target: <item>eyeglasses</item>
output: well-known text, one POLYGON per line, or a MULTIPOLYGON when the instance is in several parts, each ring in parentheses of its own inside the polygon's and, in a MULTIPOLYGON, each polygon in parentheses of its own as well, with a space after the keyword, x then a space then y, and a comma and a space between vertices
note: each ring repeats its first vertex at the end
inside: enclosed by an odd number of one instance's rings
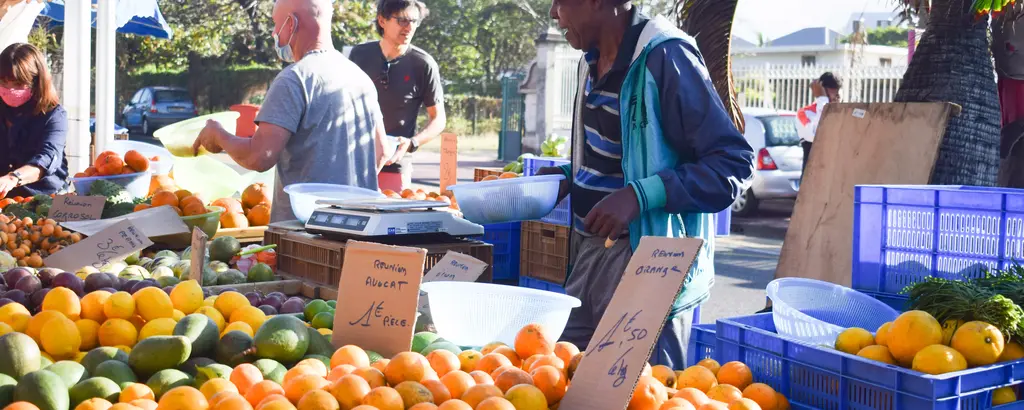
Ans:
POLYGON ((379 76, 378 80, 380 84, 387 88, 389 84, 389 73, 392 62, 390 61, 386 61, 379 76))
POLYGON ((419 19, 415 19, 404 17, 392 17, 398 24, 404 27, 409 27, 407 26, 413 25, 418 26, 420 21, 419 19))

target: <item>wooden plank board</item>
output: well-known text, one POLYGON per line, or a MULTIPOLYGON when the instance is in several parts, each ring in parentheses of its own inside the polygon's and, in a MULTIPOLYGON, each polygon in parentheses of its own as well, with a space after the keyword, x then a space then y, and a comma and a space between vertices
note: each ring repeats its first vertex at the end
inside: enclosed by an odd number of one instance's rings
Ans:
POLYGON ((959 113, 959 107, 949 103, 881 103, 875 104, 838 103, 827 105, 817 131, 810 161, 806 166, 799 193, 774 277, 800 277, 822 280, 846 286, 851 285, 854 197, 854 185, 871 184, 929 184, 948 119, 959 113))
POLYGON ((234 237, 241 242, 260 242, 264 239, 264 235, 268 227, 266 226, 256 226, 258 227, 236 228, 222 228, 217 231, 214 238, 229 236, 234 237))

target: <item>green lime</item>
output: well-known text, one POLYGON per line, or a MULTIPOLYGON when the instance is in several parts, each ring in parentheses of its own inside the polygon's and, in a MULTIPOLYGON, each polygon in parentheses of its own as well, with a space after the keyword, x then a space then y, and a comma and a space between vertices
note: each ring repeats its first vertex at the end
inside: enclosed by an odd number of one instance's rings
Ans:
POLYGON ((310 323, 313 328, 320 329, 326 328, 331 329, 333 328, 334 318, 334 314, 330 312, 322 312, 317 314, 316 314, 310 323))

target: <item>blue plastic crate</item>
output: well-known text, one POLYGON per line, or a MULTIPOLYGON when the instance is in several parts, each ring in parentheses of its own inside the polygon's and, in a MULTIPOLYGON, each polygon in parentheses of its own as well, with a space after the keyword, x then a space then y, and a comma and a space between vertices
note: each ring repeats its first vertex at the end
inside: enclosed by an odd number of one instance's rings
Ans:
MULTIPOLYGON (((570 163, 570 159, 562 158, 540 157, 524 157, 523 162, 523 176, 533 176, 540 168, 565 165, 570 163)), ((570 198, 568 196, 557 204, 550 214, 540 219, 541 221, 562 226, 570 226, 571 216, 570 198)))
POLYGON ((493 248, 493 260, 492 267, 494 281, 510 281, 517 282, 520 270, 521 228, 521 222, 484 225, 484 235, 478 239, 484 242, 491 244, 493 248))
POLYGON ((905 287, 931 276, 953 279, 981 277, 984 268, 1003 268, 1024 257, 1024 190, 1017 189, 962 186, 899 186, 863 185, 855 187, 854 236, 852 259, 852 288, 870 293, 892 305, 901 305, 905 297, 899 294, 905 287))
POLYGON ((519 276, 519 286, 534 289, 544 290, 564 294, 566 293, 565 289, 561 285, 525 276, 519 276))
MULTIPOLYGON (((991 393, 994 389, 1019 383, 1024 374, 1024 360, 977 368, 938 376, 932 376, 896 366, 884 364, 840 352, 828 347, 822 347, 785 339, 776 334, 771 312, 749 316, 722 319, 717 322, 715 354, 720 362, 741 361, 751 368, 755 381, 766 383, 787 397, 794 409, 870 409, 903 410, 955 409, 972 410, 991 408, 991 393)), ((1024 408, 1024 400, 996 408, 1002 409, 1024 408)))
MULTIPOLYGON (((688 342, 686 367, 695 365, 701 360, 708 358, 716 359, 715 355, 716 339, 716 324, 696 324, 696 319, 694 324, 691 328, 690 338, 688 342)), ((677 371, 683 369, 673 369, 677 371)))

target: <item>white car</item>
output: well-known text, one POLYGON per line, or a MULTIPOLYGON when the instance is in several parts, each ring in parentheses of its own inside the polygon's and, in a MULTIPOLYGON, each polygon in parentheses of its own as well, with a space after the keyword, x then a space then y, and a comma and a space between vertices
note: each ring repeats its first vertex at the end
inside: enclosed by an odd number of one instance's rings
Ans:
POLYGON ((795 112, 763 108, 741 108, 745 122, 744 136, 755 152, 755 173, 750 185, 733 204, 732 211, 736 216, 748 216, 756 212, 761 200, 774 199, 795 198, 798 192, 802 175, 803 153, 798 132, 799 124, 795 112))

